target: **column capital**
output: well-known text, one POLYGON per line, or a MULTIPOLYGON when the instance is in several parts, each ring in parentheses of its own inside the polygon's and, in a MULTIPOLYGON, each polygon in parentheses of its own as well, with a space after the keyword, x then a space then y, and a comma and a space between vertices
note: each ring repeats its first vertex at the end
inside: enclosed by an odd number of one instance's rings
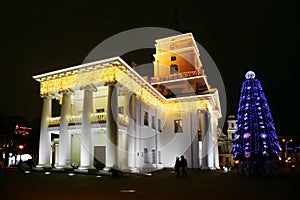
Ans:
POLYGON ((97 91, 97 89, 95 85, 93 84, 90 84, 86 85, 82 86, 81 85, 80 90, 91 90, 95 92, 97 91))
POLYGON ((110 80, 112 81, 108 81, 104 83, 104 86, 113 86, 117 84, 118 82, 115 80, 110 80))
POLYGON ((101 82, 105 83, 104 84, 104 86, 107 86, 111 84, 115 84, 117 83, 117 79, 116 74, 117 67, 108 67, 110 68, 106 68, 103 72, 100 77, 101 82))
POLYGON ((60 89, 59 92, 61 94, 74 94, 74 90, 71 89, 71 88, 68 88, 64 89, 60 89))
POLYGON ((41 94, 40 97, 43 98, 50 98, 54 99, 56 97, 52 94, 47 92, 48 93, 41 94))

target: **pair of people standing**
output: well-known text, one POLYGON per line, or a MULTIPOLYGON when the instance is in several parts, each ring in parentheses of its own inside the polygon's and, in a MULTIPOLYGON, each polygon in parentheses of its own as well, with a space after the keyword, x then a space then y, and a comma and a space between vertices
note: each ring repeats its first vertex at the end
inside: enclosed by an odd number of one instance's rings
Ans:
POLYGON ((186 158, 182 155, 179 159, 179 157, 176 157, 175 165, 174 167, 176 172, 176 176, 187 176, 187 162, 186 158))

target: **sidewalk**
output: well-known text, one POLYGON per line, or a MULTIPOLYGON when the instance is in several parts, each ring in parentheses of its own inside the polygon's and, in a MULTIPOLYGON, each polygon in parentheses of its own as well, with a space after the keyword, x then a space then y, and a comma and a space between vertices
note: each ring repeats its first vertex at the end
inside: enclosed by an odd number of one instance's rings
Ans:
POLYGON ((106 176, 91 174, 73 174, 58 172, 53 172, 49 173, 32 171, 30 174, 25 174, 19 171, 5 170, 0 174, 0 195, 6 199, 55 199, 86 199, 90 200, 95 199, 161 199, 165 200, 170 199, 181 199, 185 200, 192 199, 206 199, 211 200, 218 199, 228 199, 232 200, 239 199, 262 199, 266 200, 287 199, 298 199, 299 195, 299 191, 300 169, 278 169, 276 176, 268 177, 256 176, 258 177, 249 177, 237 175, 236 168, 226 174, 222 170, 206 171, 188 169, 188 177, 177 177, 173 170, 162 170, 145 174, 124 174, 119 177, 106 176))

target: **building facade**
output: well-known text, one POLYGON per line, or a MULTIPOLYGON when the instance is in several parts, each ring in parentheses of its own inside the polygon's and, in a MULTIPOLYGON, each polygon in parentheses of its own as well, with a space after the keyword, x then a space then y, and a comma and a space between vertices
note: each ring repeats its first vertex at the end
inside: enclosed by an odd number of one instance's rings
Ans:
POLYGON ((101 161, 107 168, 116 167, 122 170, 135 171, 145 171, 174 166, 176 156, 184 155, 188 161, 188 167, 192 168, 213 169, 219 168, 217 136, 218 119, 222 116, 217 88, 210 88, 201 63, 199 51, 191 33, 156 40, 156 52, 153 64, 153 73, 142 77, 135 70, 119 57, 115 57, 55 71, 32 77, 40 83, 40 95, 43 100, 40 135, 39 160, 39 167, 70 168, 75 162, 83 170, 95 169, 94 160, 101 161), (61 115, 55 117, 51 116, 52 104, 56 99, 61 105, 61 115))
POLYGON ((219 157, 220 165, 225 166, 225 165, 229 165, 234 166, 234 164, 232 152, 232 142, 234 138, 234 135, 236 131, 236 125, 237 121, 235 115, 229 115, 227 119, 227 135, 221 132, 220 131, 218 144, 219 146, 219 157))

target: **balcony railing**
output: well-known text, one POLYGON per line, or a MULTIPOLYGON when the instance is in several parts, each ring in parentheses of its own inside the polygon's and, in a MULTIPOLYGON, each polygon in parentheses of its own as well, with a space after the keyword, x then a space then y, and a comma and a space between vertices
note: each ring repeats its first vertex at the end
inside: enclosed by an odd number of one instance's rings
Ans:
POLYGON ((127 125, 128 127, 129 123, 129 119, 128 115, 118 114, 118 119, 120 124, 127 125))
POLYGON ((72 116, 68 116, 68 119, 69 123, 75 123, 73 124, 80 123, 81 123, 82 119, 82 116, 80 115, 70 115, 72 116))
POLYGON ((200 76, 204 75, 204 70, 200 69, 202 70, 190 71, 179 73, 173 74, 166 76, 161 76, 151 77, 150 81, 149 79, 148 81, 147 78, 143 78, 147 81, 151 83, 153 83, 165 81, 180 79, 185 78, 200 76))
MULTIPOLYGON (((106 123, 106 113, 93 113, 92 116, 92 121, 97 121, 101 123, 106 123)), ((118 116, 118 120, 120 124, 127 125, 129 124, 129 117, 126 115, 120 114, 119 112, 118 116)))
POLYGON ((95 122, 96 121, 100 123, 106 123, 106 113, 93 113, 92 116, 92 121, 95 122))
POLYGON ((49 125, 56 125, 60 123, 60 117, 52 117, 48 119, 49 123, 49 125))
MULTIPOLYGON (((106 113, 93 113, 91 116, 92 122, 102 123, 106 123, 106 113)), ((69 125, 70 124, 78 124, 82 122, 82 115, 71 115, 73 116, 68 116, 69 125)), ((120 124, 127 125, 129 124, 129 118, 127 115, 119 114, 118 115, 118 119, 120 124)), ((57 126, 61 123, 60 122, 61 117, 53 117, 49 118, 49 125, 56 126, 57 126)))

